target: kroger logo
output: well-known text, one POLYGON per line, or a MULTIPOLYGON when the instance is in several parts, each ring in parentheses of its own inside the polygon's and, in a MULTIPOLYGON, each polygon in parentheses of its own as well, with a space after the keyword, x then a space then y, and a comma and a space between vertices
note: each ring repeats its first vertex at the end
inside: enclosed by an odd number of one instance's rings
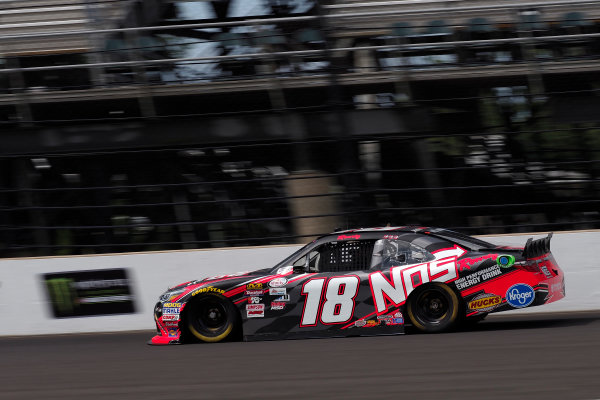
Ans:
POLYGON ((512 306, 516 308, 521 308, 526 307, 532 303, 534 299, 534 291, 532 287, 526 284, 520 283, 512 286, 507 290, 506 297, 507 302, 512 306))

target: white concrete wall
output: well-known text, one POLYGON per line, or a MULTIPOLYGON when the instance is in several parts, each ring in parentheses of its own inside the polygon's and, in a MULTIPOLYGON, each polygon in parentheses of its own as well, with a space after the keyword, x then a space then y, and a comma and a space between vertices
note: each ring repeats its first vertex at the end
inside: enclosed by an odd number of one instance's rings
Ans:
MULTIPOLYGON (((551 241, 551 250, 558 264, 565 273, 566 297, 554 303, 542 306, 507 312, 503 314, 514 313, 529 313, 600 310, 600 231, 591 231, 587 232, 575 231, 573 232, 555 233, 551 241)), ((523 246, 529 236, 538 239, 548 235, 534 235, 528 234, 526 235, 515 235, 482 237, 482 239, 498 244, 515 245, 523 246)))
MULTIPOLYGON (((278 246, 250 248, 143 253, 117 255, 57 257, 45 258, 9 259, 0 260, 0 307, 3 311, 0 323, 0 335, 18 335, 96 332, 154 329, 152 310, 158 297, 168 286, 203 277, 257 269, 273 266, 300 246, 278 246), (54 319, 42 282, 42 274, 52 272, 80 271, 112 268, 123 268, 127 269, 135 300, 136 312, 132 314, 54 319)), ((529 309, 510 311, 514 313, 600 310, 600 264, 595 251, 600 247, 600 231, 587 232, 568 232, 554 234, 551 246, 553 254, 566 275, 567 298, 552 304, 529 309)), ((483 238, 494 243, 523 246, 528 237, 540 238, 546 235, 515 235, 483 238)))
POLYGON ((249 248, 146 253, 119 255, 85 256, 15 259, 0 260, 0 309, 2 310, 0 324, 0 335, 18 335, 116 331, 131 330, 154 329, 152 310, 159 296, 167 287, 191 280, 211 276, 270 267, 294 251, 299 246, 283 246, 269 248, 249 248), (42 280, 42 273, 106 269, 121 268, 127 269, 137 313, 130 314, 67 318, 57 319, 53 317, 42 280))

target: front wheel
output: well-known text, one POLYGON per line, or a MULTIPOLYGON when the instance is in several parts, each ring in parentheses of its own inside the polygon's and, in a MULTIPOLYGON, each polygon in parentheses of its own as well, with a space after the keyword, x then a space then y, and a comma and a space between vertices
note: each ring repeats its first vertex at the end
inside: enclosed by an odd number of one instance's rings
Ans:
POLYGON ((420 331, 430 333, 448 331, 455 325, 459 315, 459 300, 457 295, 449 286, 435 282, 416 289, 411 296, 407 305, 407 312, 414 326, 420 331))
POLYGON ((216 296, 205 296, 194 300, 189 304, 186 313, 185 324, 190 334, 194 337, 204 342, 217 342, 222 341, 233 336, 237 329, 239 324, 239 316, 237 311, 231 302, 216 296))

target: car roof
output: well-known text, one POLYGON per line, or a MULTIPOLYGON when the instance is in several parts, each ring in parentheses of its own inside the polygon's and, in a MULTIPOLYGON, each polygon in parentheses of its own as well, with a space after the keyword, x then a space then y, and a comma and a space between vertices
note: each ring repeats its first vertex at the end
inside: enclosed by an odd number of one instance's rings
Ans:
POLYGON ((407 226, 398 226, 392 227, 388 226, 384 227, 371 227, 354 229, 342 230, 337 230, 329 234, 351 233, 360 232, 415 232, 426 232, 430 230, 437 230, 441 228, 436 228, 421 226, 415 226, 409 225, 407 226))
POLYGON ((360 239, 399 238, 411 242, 420 238, 425 241, 422 245, 443 241, 447 243, 448 239, 438 237, 432 232, 437 232, 439 228, 432 228, 420 226, 397 226, 395 227, 378 227, 351 229, 337 231, 317 238, 315 242, 321 243, 330 241, 360 239))
POLYGON ((492 248, 496 247, 495 245, 462 233, 443 228, 412 225, 407 226, 383 227, 376 227, 342 230, 323 236, 316 240, 320 242, 334 239, 352 239, 355 235, 354 240, 360 237, 365 239, 370 238, 393 236, 397 235, 410 242, 419 238, 425 239, 430 244, 441 241, 456 243, 471 249, 482 248, 492 248))

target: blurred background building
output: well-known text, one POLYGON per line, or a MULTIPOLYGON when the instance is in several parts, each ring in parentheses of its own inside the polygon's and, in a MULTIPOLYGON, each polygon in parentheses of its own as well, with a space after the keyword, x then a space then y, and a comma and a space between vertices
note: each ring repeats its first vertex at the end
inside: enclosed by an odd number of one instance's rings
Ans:
POLYGON ((355 1, 267 0, 169 1, 165 0, 0 0, 0 257, 139 251, 304 242, 336 228, 411 224, 441 226, 471 234, 502 233, 600 228, 600 5, 595 1, 569 0, 556 1, 428 0, 355 1))

